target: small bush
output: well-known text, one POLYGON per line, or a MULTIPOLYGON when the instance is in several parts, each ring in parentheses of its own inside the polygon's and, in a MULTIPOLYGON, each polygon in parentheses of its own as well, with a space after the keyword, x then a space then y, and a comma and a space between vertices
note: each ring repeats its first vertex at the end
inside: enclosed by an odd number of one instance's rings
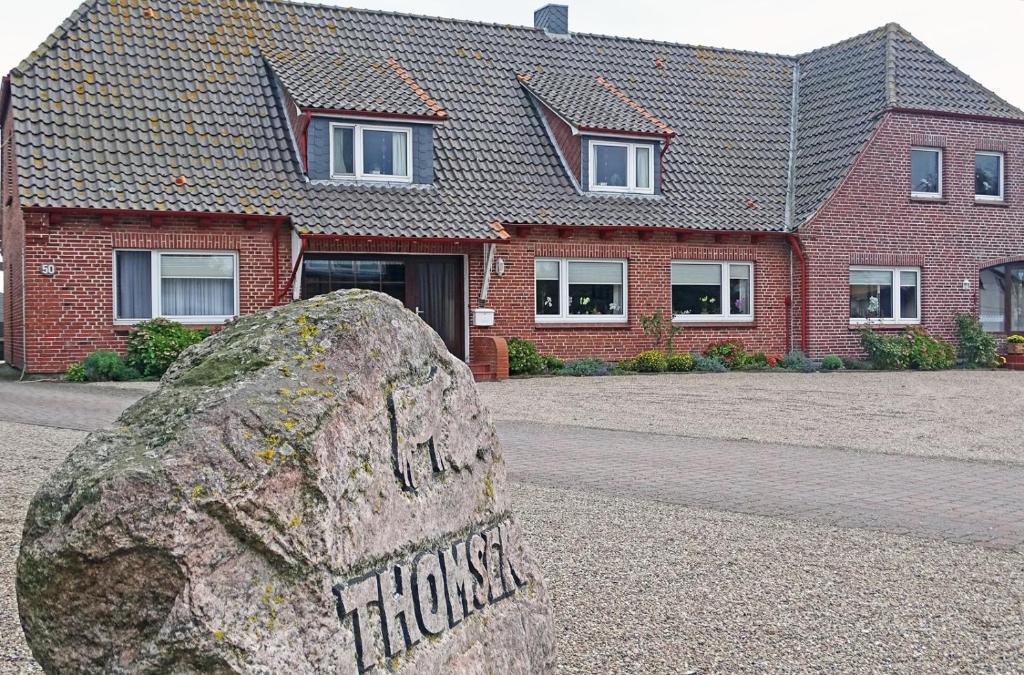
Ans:
POLYGON ((644 334, 653 338, 655 350, 663 350, 668 357, 674 353, 674 339, 681 332, 681 328, 673 324, 670 318, 666 319, 660 311, 649 315, 640 315, 639 320, 644 334))
POLYGON ((699 372, 712 373, 719 373, 726 372, 729 370, 719 357, 711 357, 699 355, 694 358, 694 369, 699 372))
POLYGON ((64 379, 69 382, 83 382, 87 381, 87 377, 85 369, 82 363, 72 363, 67 370, 64 379))
POLYGON ((704 351, 702 355, 712 358, 717 358, 728 367, 742 367, 748 361, 748 356, 743 347, 742 343, 735 341, 725 341, 710 344, 704 351))
MULTIPOLYGON (((992 368, 999 366, 996 341, 992 335, 984 331, 978 319, 972 315, 966 314, 961 314, 956 317, 957 334, 959 347, 958 353, 963 365, 968 368, 992 368)), ((1010 336, 1007 342, 1018 342, 1013 338, 1020 338, 1020 342, 1024 342, 1024 336, 1010 336)))
POLYGON ((846 357, 842 357, 841 361, 844 369, 849 370, 869 370, 873 369, 873 364, 869 361, 846 357))
POLYGON ((779 367, 790 370, 805 372, 813 370, 813 362, 801 351, 797 350, 793 350, 784 355, 778 363, 779 367))
POLYGON ((936 370, 950 368, 955 364, 955 348, 950 344, 929 335, 923 327, 912 327, 895 336, 880 335, 869 328, 864 329, 861 334, 863 344, 873 365, 877 368, 887 370, 898 370, 910 368, 922 370, 936 370))
POLYGON ((560 371, 561 374, 571 376, 602 376, 610 373, 611 367, 603 361, 593 358, 583 358, 566 363, 560 371))
POLYGON ((743 370, 752 370, 763 369, 769 367, 769 360, 767 355, 763 352, 747 353, 741 358, 736 359, 733 364, 733 368, 743 370))
POLYGON ((542 357, 543 367, 546 372, 551 373, 556 373, 560 371, 564 368, 565 364, 563 360, 553 355, 546 355, 542 357))
POLYGON ((639 353, 632 359, 633 365, 633 369, 638 372, 664 372, 667 368, 667 358, 662 352, 655 350, 650 350, 639 353))
POLYGON ((85 375, 85 380, 92 382, 109 381, 126 381, 140 378, 138 371, 126 365, 123 359, 117 353, 106 351, 96 351, 88 355, 81 364, 85 375))
POLYGON ((688 372, 693 370, 695 366, 695 359, 690 353, 681 353, 679 354, 673 354, 666 359, 666 366, 668 371, 675 372, 688 372))
POLYGON ((835 355, 828 355, 821 361, 821 370, 832 371, 842 369, 844 365, 842 359, 835 355))
POLYGON ((146 377, 160 377, 186 348, 205 339, 209 333, 206 329, 190 329, 179 323, 163 319, 155 319, 138 324, 128 337, 127 352, 127 364, 146 377))
POLYGON ((1024 335, 1014 334, 1007 337, 1007 342, 1013 344, 1024 344, 1024 335))
POLYGON ((544 362, 533 343, 524 339, 512 337, 507 339, 509 362, 509 371, 511 375, 534 374, 541 372, 544 368, 544 362))
POLYGON ((614 369, 621 372, 635 372, 635 368, 634 359, 629 358, 619 361, 614 364, 614 369))

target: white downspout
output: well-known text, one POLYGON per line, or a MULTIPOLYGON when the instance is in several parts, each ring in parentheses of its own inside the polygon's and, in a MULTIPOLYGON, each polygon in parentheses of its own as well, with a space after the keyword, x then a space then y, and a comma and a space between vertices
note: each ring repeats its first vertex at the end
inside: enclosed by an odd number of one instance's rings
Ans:
POLYGON ((478 302, 478 307, 486 307, 487 303, 490 282, 496 251, 496 244, 484 244, 485 260, 484 272, 482 284, 478 302))

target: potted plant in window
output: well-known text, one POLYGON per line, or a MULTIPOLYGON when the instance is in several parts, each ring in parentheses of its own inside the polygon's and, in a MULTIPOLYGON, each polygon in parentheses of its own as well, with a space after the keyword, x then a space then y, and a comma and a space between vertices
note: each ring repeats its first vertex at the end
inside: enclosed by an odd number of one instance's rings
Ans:
POLYGON ((1024 354, 1024 335, 1016 334, 1008 336, 1007 340, 1007 353, 1012 354, 1024 354))

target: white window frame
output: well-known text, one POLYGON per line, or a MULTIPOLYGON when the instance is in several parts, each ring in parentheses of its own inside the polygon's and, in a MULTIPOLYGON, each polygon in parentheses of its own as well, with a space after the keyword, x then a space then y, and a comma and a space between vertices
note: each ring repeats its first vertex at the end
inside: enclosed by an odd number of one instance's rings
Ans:
POLYGON ((239 316, 240 300, 239 275, 239 258, 238 251, 197 249, 158 249, 118 248, 113 251, 112 261, 113 277, 113 305, 115 325, 132 325, 158 318, 162 318, 185 324, 220 324, 225 323, 239 316), (220 256, 229 256, 233 257, 234 313, 230 315, 179 316, 167 315, 162 313, 161 268, 163 255, 220 256), (119 319, 118 297, 117 254, 120 252, 147 252, 151 254, 151 318, 119 319))
MULTIPOLYGON (((914 151, 933 152, 937 154, 937 173, 938 183, 936 192, 928 192, 916 191, 911 185, 911 196, 916 198, 929 199, 940 199, 943 195, 943 149, 934 147, 924 146, 911 146, 911 160, 914 151)), ((913 180, 912 165, 911 166, 911 181, 913 180)))
POLYGON ((329 127, 329 173, 332 180, 352 180, 372 182, 398 182, 411 183, 413 179, 413 146, 412 129, 408 127, 380 125, 369 125, 341 122, 330 122, 329 127), (406 134, 406 175, 363 174, 363 141, 362 136, 364 131, 381 131, 406 134), (353 129, 353 163, 354 173, 336 173, 334 166, 335 129, 340 127, 353 129))
POLYGON ((893 318, 861 318, 849 317, 849 322, 853 324, 868 325, 885 324, 908 325, 917 325, 921 323, 921 316, 923 312, 922 301, 922 271, 920 267, 900 267, 872 266, 850 266, 847 273, 847 294, 849 298, 849 273, 855 271, 879 271, 893 273, 893 318), (917 280, 916 292, 917 318, 902 318, 901 311, 899 293, 901 286, 900 277, 902 272, 912 272, 916 274, 917 280))
POLYGON ((535 312, 535 323, 556 323, 560 324, 573 323, 587 324, 594 323, 626 323, 628 318, 628 261, 622 259, 535 257, 533 288, 534 292, 533 305, 535 312), (569 294, 568 267, 570 263, 619 263, 622 268, 622 302, 623 306, 621 315, 578 315, 569 313, 569 294), (559 303, 560 313, 556 315, 546 315, 536 314, 537 295, 536 262, 559 262, 559 303))
MULTIPOLYGON (((980 195, 975 192, 975 200, 980 201, 1001 202, 1005 200, 1005 164, 1006 158, 1004 152, 994 151, 975 151, 976 163, 978 156, 995 156, 999 158, 999 195, 980 195)), ((977 172, 977 165, 975 169, 977 172)))
MULTIPOLYGON (((723 307, 728 306, 729 313, 709 314, 673 314, 673 323, 750 322, 754 320, 755 304, 755 266, 753 261, 717 261, 695 260, 671 260, 672 265, 679 264, 716 266, 720 267, 720 293, 723 307), (731 296, 729 284, 731 278, 730 271, 731 265, 740 265, 749 267, 750 297, 748 314, 733 314, 730 300, 731 296)), ((671 287, 675 285, 671 283, 671 266, 670 267, 670 311, 672 311, 671 304, 671 287)))
POLYGON ((643 194, 654 194, 656 178, 655 171, 655 162, 656 146, 646 143, 634 143, 600 140, 589 140, 588 145, 589 166, 588 177, 588 187, 591 192, 609 192, 643 194), (627 186, 601 186, 596 184, 596 150, 599 146, 627 148, 627 186), (636 149, 642 147, 648 149, 650 186, 646 188, 637 188, 636 183, 636 149))

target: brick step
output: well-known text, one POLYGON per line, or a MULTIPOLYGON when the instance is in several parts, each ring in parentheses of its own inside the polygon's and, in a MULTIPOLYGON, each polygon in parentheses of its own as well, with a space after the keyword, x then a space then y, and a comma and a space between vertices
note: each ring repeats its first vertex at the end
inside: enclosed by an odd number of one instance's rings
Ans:
POLYGON ((495 370, 493 364, 489 363, 476 362, 469 364, 470 369, 476 381, 491 381, 496 380, 495 370))
POLYGON ((1024 354, 1004 354, 1007 362, 1004 367, 1011 370, 1024 370, 1024 354))

